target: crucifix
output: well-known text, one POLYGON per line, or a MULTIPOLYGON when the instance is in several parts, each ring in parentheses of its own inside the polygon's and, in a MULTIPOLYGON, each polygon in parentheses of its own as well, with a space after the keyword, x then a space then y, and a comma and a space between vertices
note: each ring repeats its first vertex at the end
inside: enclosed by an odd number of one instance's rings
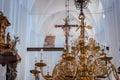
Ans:
POLYGON ((71 27, 78 27, 78 25, 76 24, 69 24, 70 21, 69 16, 69 0, 66 0, 65 9, 66 7, 66 17, 64 21, 66 23, 62 25, 55 25, 56 28, 60 28, 61 27, 65 32, 65 46, 67 51, 69 51, 68 42, 69 32, 71 27))
MULTIPOLYGON (((74 24, 70 25, 69 23, 70 19, 69 18, 69 0, 66 0, 65 9, 66 7, 66 17, 64 21, 65 21, 65 24, 61 25, 55 25, 56 29, 57 27, 61 27, 65 32, 65 38, 66 48, 68 51, 68 40, 69 32, 71 27, 78 27, 78 25, 77 24, 73 25, 74 24)), ((29 47, 28 46, 27 51, 39 51, 43 50, 44 51, 62 51, 65 49, 62 47, 29 47)))

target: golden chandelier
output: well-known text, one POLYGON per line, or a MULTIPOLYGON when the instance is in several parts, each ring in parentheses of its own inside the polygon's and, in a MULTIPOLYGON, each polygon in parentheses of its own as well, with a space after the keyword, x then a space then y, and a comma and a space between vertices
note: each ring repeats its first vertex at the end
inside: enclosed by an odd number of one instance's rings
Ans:
MULTIPOLYGON (((113 65, 111 61, 112 57, 108 57, 105 52, 103 48, 101 47, 99 43, 98 43, 92 38, 86 39, 85 36, 86 36, 85 34, 86 24, 84 20, 85 20, 85 16, 83 12, 83 8, 86 8, 88 3, 89 3, 89 0, 74 0, 76 7, 76 8, 80 10, 79 19, 81 23, 80 24, 78 28, 80 29, 80 35, 77 40, 77 41, 71 48, 71 52, 70 52, 68 47, 68 43, 64 44, 66 45, 66 47, 63 52, 62 57, 59 62, 54 68, 52 75, 49 75, 49 71, 47 75, 44 75, 43 72, 43 67, 47 65, 41 59, 40 62, 35 64, 35 66, 40 67, 40 71, 38 71, 35 67, 35 70, 33 70, 30 72, 36 75, 36 74, 41 73, 44 78, 44 79, 49 80, 101 80, 101 78, 108 78, 106 79, 111 80, 111 77, 109 76, 113 75, 115 79, 115 80, 119 80, 119 78, 116 70, 114 65, 113 65)), ((68 37, 68 33, 66 33, 67 36, 65 37, 68 37)), ((109 50, 108 46, 107 49, 109 50)))

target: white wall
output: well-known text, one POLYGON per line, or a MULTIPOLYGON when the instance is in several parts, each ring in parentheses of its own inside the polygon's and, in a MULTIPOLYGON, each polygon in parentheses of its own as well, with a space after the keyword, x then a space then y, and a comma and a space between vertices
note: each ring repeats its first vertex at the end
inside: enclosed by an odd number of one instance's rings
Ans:
POLYGON ((120 31, 119 32, 120 28, 120 25, 119 27, 120 23, 120 16, 119 15, 120 11, 119 7, 120 9, 119 3, 120 5, 120 1, 114 0, 101 0, 104 8, 105 18, 103 22, 104 29, 105 33, 105 41, 110 48, 110 51, 109 55, 112 56, 113 56, 113 61, 115 64, 117 69, 118 66, 120 66, 120 59, 119 61, 120 53, 119 49, 120 47, 120 35, 119 37, 120 31))

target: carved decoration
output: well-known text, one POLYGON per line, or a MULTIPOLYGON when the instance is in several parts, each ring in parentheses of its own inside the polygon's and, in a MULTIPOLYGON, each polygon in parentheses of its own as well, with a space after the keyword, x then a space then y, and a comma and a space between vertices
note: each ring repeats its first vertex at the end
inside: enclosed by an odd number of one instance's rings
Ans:
POLYGON ((7 70, 6 75, 6 80, 15 80, 16 76, 17 76, 17 72, 16 69, 18 61, 22 60, 21 59, 17 52, 17 50, 15 48, 16 44, 19 40, 19 38, 18 37, 14 37, 14 40, 11 39, 9 31, 6 36, 6 29, 9 25, 10 27, 10 22, 8 20, 6 16, 4 16, 4 15, 0 10, 0 64, 3 66, 7 65, 5 66, 7 66, 6 70, 7 68, 6 72, 7 70))

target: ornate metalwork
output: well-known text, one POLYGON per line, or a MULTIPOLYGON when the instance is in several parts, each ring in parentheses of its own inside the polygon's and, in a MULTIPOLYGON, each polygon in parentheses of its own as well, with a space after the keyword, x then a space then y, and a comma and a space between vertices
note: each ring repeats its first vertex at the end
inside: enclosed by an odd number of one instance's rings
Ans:
POLYGON ((88 4, 90 1, 91 0, 74 0, 76 8, 82 10, 80 9, 87 8, 88 4))
MULTIPOLYGON (((111 80, 110 75, 113 74, 115 79, 118 80, 119 80, 119 78, 115 67, 112 63, 111 61, 112 57, 108 57, 104 50, 100 45, 100 44, 96 42, 93 38, 91 38, 85 34, 85 31, 87 27, 85 21, 85 16, 83 12, 83 8, 86 8, 89 1, 90 0, 74 0, 75 2, 76 8, 80 9, 79 19, 81 23, 80 24, 78 27, 79 30, 80 28, 80 34, 78 38, 73 46, 71 46, 71 52, 69 51, 68 42, 68 37, 69 31, 66 29, 64 30, 68 31, 66 34, 65 32, 66 41, 65 46, 66 44, 66 48, 63 51, 62 57, 61 58, 58 63, 54 68, 52 75, 52 76, 46 78, 44 74, 43 75, 43 70, 42 66, 40 66, 40 70, 43 77, 47 80, 80 80, 99 80, 101 78, 108 78, 106 79, 111 80), (88 38, 87 40, 85 36, 87 36, 88 38)), ((49 76, 49 72, 47 75, 49 76)), ((63 27, 65 28, 67 27, 63 27)))

